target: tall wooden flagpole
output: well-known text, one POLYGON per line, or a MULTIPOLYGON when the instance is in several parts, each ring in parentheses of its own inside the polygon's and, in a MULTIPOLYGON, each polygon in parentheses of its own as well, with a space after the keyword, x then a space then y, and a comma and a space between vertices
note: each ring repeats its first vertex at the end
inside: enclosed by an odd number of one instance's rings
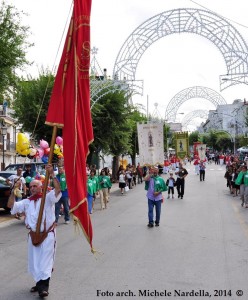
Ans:
MULTIPOLYGON (((42 220, 43 213, 45 202, 46 195, 49 179, 49 174, 47 170, 46 173, 43 189, 41 203, 39 212, 38 219, 36 227, 36 233, 39 234, 42 220)), ((52 139, 51 138, 50 151, 48 160, 48 164, 52 164, 53 155, 55 142, 56 138, 57 130, 57 126, 53 126, 52 139)))

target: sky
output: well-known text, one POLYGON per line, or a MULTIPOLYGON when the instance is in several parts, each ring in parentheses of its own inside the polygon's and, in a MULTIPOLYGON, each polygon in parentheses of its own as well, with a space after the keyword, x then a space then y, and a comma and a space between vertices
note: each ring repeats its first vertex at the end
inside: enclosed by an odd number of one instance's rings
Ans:
MULTIPOLYGON (((164 117, 167 105, 174 96, 184 89, 194 86, 202 86, 210 88, 221 94, 227 103, 231 103, 236 99, 248 99, 248 86, 240 84, 229 88, 220 93, 219 76, 226 73, 226 68, 224 60, 218 48, 208 40, 195 34, 172 34, 161 39, 153 44, 145 51, 138 64, 136 74, 136 80, 143 80, 144 85, 143 96, 138 95, 133 98, 133 102, 143 104, 150 114, 164 117)), ((107 75, 112 76, 116 59, 122 46, 131 33, 144 22, 150 18, 165 11, 180 8, 196 8, 201 9, 206 8, 228 19, 231 23, 240 33, 248 44, 248 22, 247 18, 248 4, 247 0, 152 0, 92 0, 91 21, 91 47, 98 48, 96 59, 101 69, 107 68, 107 75)), ((47 67, 51 70, 55 69, 59 62, 64 41, 63 33, 67 32, 68 20, 71 14, 72 0, 6 0, 7 4, 12 4, 19 10, 26 12, 28 16, 23 17, 22 24, 30 26, 31 35, 28 39, 36 45, 28 53, 27 58, 34 62, 32 67, 26 69, 22 75, 38 76, 41 67, 47 67)), ((190 111, 202 109, 207 110, 214 109, 214 105, 210 101, 200 98, 185 101, 178 110, 176 121, 181 121, 190 111)), ((199 119, 194 120, 191 130, 203 120, 199 119)))

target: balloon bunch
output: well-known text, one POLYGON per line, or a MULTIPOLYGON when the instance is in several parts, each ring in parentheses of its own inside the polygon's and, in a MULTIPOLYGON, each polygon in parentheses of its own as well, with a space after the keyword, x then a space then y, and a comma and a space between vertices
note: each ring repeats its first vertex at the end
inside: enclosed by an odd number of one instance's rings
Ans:
POLYGON ((16 151, 19 155, 24 156, 26 156, 30 154, 30 143, 28 137, 23 133, 18 133, 17 136, 16 151))
MULTIPOLYGON (((38 180, 41 181, 43 187, 45 179, 45 175, 38 173, 33 177, 29 176, 28 176, 25 178, 25 182, 28 183, 29 183, 34 180, 38 180)), ((49 186, 48 185, 47 190, 51 190, 52 188, 53 187, 49 186)))
MULTIPOLYGON (((50 152, 50 148, 48 142, 42 139, 41 141, 40 139, 40 148, 38 149, 39 155, 39 156, 44 163, 47 163, 48 161, 48 157, 50 152)), ((63 141, 62 137, 58 136, 56 138, 56 143, 54 146, 54 152, 53 152, 57 157, 59 159, 63 157, 63 141)))
MULTIPOLYGON (((27 136, 23 133, 18 133, 17 137, 16 150, 16 151, 20 156, 27 157, 31 159, 38 157, 39 158, 45 163, 48 163, 48 157, 50 152, 50 148, 48 142, 42 139, 39 144, 40 148, 36 149, 36 148, 30 145, 30 142, 27 136)), ((58 136, 56 138, 56 143, 54 146, 54 155, 56 159, 64 158, 63 157, 63 141, 62 137, 58 136)))

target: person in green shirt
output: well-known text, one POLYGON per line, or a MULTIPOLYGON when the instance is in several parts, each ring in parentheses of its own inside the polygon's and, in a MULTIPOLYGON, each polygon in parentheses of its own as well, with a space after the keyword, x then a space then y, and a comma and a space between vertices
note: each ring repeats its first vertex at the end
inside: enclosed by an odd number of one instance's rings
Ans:
POLYGON ((102 170, 101 171, 99 177, 99 189, 100 197, 101 201, 102 209, 107 208, 107 204, 109 195, 109 188, 111 188, 112 184, 109 177, 106 173, 104 169, 102 170))
POLYGON ((56 177, 60 184, 60 187, 62 195, 60 199, 55 205, 55 223, 58 224, 59 216, 61 208, 61 205, 63 205, 63 209, 65 224, 69 224, 70 222, 70 213, 69 215, 70 208, 69 201, 70 203, 69 197, 66 180, 66 176, 64 167, 62 166, 61 165, 58 169, 58 173, 56 176, 56 177))
POLYGON ((93 196, 92 209, 91 213, 93 212, 95 199, 96 199, 96 194, 98 193, 99 189, 99 181, 97 176, 96 175, 96 171, 95 169, 91 169, 89 178, 90 178, 93 184, 93 196))
POLYGON ((240 187, 240 196, 242 203, 241 201, 241 206, 244 206, 244 204, 247 209, 248 207, 248 177, 247 166, 245 165, 244 164, 241 168, 241 169, 236 180, 235 181, 235 185, 239 185, 240 187))
POLYGON ((87 197, 88 207, 88 211, 91 215, 92 214, 93 206, 94 189, 94 183, 90 177, 89 175, 87 182, 87 197))

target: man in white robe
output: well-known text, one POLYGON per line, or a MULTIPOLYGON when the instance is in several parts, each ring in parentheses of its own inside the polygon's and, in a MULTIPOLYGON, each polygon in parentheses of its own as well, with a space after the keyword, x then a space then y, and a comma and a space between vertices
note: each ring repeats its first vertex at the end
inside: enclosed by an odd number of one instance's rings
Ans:
MULTIPOLYGON (((39 232, 48 231, 48 235, 42 243, 37 246, 34 246, 29 233, 28 242, 28 269, 37 284, 31 288, 30 292, 38 292, 41 298, 48 296, 49 283, 54 263, 56 243, 56 234, 54 225, 55 219, 55 203, 58 202, 61 197, 60 185, 54 173, 52 165, 47 165, 46 169, 53 181, 54 189, 46 194, 45 202, 40 230, 39 232)), ((15 202, 14 188, 8 201, 8 205, 11 209, 11 214, 21 213, 25 212, 25 224, 28 229, 35 232, 41 203, 42 191, 42 183, 37 180, 30 181, 30 190, 31 196, 18 202, 15 202)), ((18 188, 18 185, 14 186, 18 188)))

